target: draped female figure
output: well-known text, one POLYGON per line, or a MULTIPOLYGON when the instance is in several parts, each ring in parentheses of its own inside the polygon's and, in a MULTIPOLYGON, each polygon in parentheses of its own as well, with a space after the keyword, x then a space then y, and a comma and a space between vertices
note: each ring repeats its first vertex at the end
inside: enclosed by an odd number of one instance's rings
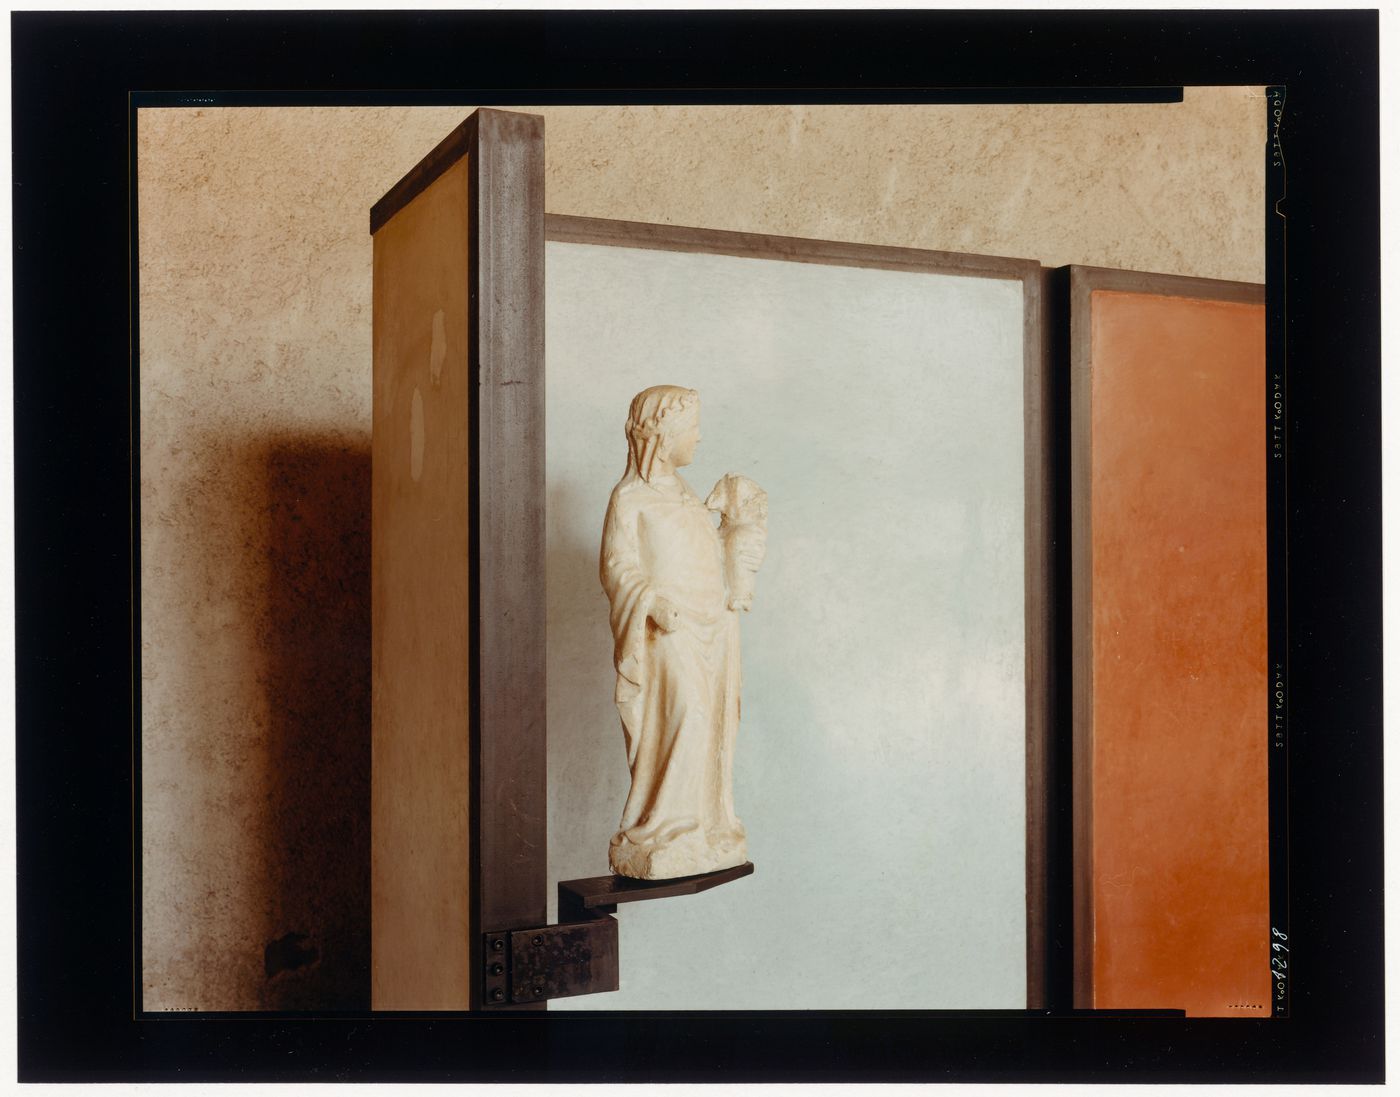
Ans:
POLYGON ((685 388, 658 385, 633 399, 627 424, 627 470, 612 492, 604 523, 599 575, 610 602, 616 676, 615 693, 632 781, 618 831, 610 843, 609 860, 614 873, 640 879, 663 879, 702 873, 742 864, 747 860, 745 831, 734 811, 732 791, 733 748, 739 720, 741 686, 738 615, 729 604, 721 542, 708 509, 675 470, 691 462, 699 436, 699 393, 685 388))

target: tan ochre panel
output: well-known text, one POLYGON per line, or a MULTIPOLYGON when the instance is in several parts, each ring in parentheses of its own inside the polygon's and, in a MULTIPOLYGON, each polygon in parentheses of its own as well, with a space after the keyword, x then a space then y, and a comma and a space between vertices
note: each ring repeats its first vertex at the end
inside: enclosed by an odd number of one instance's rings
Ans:
POLYGON ((469 694, 468 171, 464 157, 382 227, 374 238, 373 306, 372 623, 372 1008, 379 1010, 467 1009, 469 1005, 469 694))
POLYGON ((1180 1008, 1196 1016, 1267 1016, 1269 999, 1266 574, 1263 305, 1095 290, 1091 297, 1092 426, 1093 816, 1094 1004, 1097 1008, 1180 1008))

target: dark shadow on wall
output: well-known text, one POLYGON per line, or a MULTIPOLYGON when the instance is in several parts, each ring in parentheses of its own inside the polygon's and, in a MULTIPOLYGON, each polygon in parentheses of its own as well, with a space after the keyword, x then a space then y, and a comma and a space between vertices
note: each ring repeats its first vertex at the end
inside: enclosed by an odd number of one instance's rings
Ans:
POLYGON ((265 470, 268 565, 264 683, 270 708, 266 904, 273 937, 261 943, 264 976, 260 1008, 271 1010, 365 1010, 370 1004, 370 805, 371 716, 370 441, 310 437, 278 440, 257 455, 265 470))

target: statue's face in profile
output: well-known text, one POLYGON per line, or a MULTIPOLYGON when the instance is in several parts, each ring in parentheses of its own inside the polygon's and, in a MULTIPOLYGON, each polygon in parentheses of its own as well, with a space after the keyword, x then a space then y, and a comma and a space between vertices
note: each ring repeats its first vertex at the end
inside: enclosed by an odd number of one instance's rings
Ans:
POLYGON ((697 444, 701 440, 698 410, 690 419, 689 423, 678 430, 671 440, 669 458, 671 464, 676 467, 684 467, 692 462, 697 444))

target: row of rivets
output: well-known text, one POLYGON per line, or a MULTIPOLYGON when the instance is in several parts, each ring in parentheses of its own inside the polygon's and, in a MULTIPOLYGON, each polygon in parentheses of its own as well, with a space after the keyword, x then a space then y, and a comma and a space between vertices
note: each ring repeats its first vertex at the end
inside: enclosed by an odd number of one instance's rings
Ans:
MULTIPOLYGON (((501 937, 492 937, 489 947, 495 953, 502 953, 505 948, 505 939, 501 937)), ((506 993, 504 989, 497 987, 490 990, 489 995, 490 1000, 497 1003, 505 1001, 506 993)), ((504 972, 504 963, 497 961, 491 964, 488 969, 489 973, 494 976, 501 976, 504 972)))
MULTIPOLYGON (((507 996, 504 989, 497 987, 490 990, 489 999, 494 1002, 503 1002, 507 996)), ((505 939, 501 937, 493 937, 490 942, 490 949, 497 953, 503 952, 505 948, 505 939)), ((504 975, 504 964, 497 961, 492 963, 488 969, 490 975, 497 976, 504 975)), ((533 996, 541 999, 544 995, 544 988, 542 984, 537 984, 532 987, 533 996)), ((544 941, 543 935, 536 934, 532 939, 532 944, 537 947, 543 945, 544 941)))

